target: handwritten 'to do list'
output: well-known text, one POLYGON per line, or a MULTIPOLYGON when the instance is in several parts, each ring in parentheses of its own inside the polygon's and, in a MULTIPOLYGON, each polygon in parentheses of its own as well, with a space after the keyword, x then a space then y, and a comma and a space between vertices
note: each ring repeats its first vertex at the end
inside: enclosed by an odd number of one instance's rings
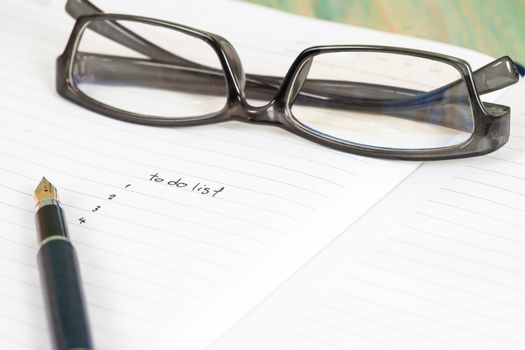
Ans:
POLYGON ((203 195, 214 197, 225 190, 225 187, 223 186, 219 188, 214 188, 200 182, 191 182, 187 181, 180 177, 176 179, 169 179, 161 177, 158 173, 149 175, 149 182, 162 183, 172 187, 177 188, 189 190, 199 193, 203 195))

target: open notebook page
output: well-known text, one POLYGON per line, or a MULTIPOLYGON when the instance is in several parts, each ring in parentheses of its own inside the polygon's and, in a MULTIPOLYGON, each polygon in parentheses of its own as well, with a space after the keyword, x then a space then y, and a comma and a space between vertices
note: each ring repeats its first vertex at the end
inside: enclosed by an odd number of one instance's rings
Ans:
MULTIPOLYGON (((63 10, 64 1, 7 1, 3 6, 4 19, 0 25, 3 53, 0 57, 2 76, 0 84, 0 223, 0 346, 11 349, 46 349, 49 341, 35 261, 37 248, 33 220, 33 189, 44 174, 58 187, 67 215, 72 238, 78 251, 95 341, 98 349, 152 349, 163 337, 173 346, 196 350, 213 341, 316 253, 414 171, 419 163, 373 160, 329 150, 277 129, 236 123, 180 129, 151 128, 119 122, 85 110, 57 96, 54 90, 54 60, 64 47, 74 21, 63 10), (167 185, 169 181, 188 184, 183 188, 167 185), (202 187, 211 189, 204 196, 202 187)), ((104 9, 160 17, 217 32, 231 39, 246 63, 246 71, 282 73, 303 47, 320 42, 359 42, 384 43, 431 48, 431 43, 287 15, 244 4, 224 1, 180 3, 156 2, 154 8, 144 1, 129 1, 118 10, 116 2, 102 1, 96 4, 104 9)), ((477 67, 489 60, 486 56, 438 44, 435 49, 466 57, 477 67)))
POLYGON ((523 80, 498 102, 512 107, 512 135, 508 145, 493 154, 464 161, 426 163, 399 186, 382 202, 337 239, 210 349, 378 349, 524 349, 525 301, 525 107, 523 100, 525 85, 523 80))

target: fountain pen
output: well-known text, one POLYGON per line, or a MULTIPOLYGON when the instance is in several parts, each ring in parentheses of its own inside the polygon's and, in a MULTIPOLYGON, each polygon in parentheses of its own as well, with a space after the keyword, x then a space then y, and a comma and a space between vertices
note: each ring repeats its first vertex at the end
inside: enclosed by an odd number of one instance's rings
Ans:
POLYGON ((93 350, 92 343, 77 259, 74 248, 69 238, 64 214, 58 199, 56 188, 44 177, 36 188, 34 195, 37 209, 35 219, 38 236, 39 246, 37 257, 49 328, 51 333, 52 342, 54 350, 93 350))

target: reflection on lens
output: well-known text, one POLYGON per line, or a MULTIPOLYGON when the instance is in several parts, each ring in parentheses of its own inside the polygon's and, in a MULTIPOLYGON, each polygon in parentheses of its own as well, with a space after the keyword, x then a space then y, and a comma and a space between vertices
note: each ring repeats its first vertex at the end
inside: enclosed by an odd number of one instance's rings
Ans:
POLYGON ((97 20, 90 21, 81 37, 78 48, 74 55, 72 71, 72 79, 79 90, 89 97, 108 106, 129 112, 155 117, 174 118, 199 116, 220 111, 226 104, 227 89, 224 75, 218 56, 211 46, 202 40, 170 28, 133 21, 97 20), (110 26, 119 26, 119 29, 111 32, 132 31, 133 40, 106 36, 102 34, 110 26))
POLYGON ((296 93, 288 98, 295 119, 317 133, 344 141, 371 147, 402 149, 429 149, 453 146, 463 143, 471 137, 473 130, 473 117, 472 108, 466 84, 461 75, 453 66, 437 61, 408 55, 361 51, 328 53, 315 56, 309 64, 305 64, 303 74, 307 73, 307 78, 292 89, 296 93))

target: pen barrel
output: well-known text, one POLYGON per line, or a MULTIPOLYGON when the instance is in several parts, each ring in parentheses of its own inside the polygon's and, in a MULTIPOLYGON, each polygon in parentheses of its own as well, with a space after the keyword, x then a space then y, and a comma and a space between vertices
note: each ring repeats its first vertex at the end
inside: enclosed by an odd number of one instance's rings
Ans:
POLYGON ((51 205, 45 205, 39 208, 35 215, 35 222, 38 235, 39 242, 43 242, 50 237, 55 236, 59 236, 68 237, 68 231, 67 226, 65 220, 65 216, 61 207, 58 201, 53 200, 51 205))
POLYGON ((79 271, 75 250, 70 242, 62 237, 56 236, 43 242, 37 256, 45 302, 47 309, 48 323, 52 333, 53 344, 55 350, 67 350, 71 349, 80 350, 93 350, 92 344, 79 271))

